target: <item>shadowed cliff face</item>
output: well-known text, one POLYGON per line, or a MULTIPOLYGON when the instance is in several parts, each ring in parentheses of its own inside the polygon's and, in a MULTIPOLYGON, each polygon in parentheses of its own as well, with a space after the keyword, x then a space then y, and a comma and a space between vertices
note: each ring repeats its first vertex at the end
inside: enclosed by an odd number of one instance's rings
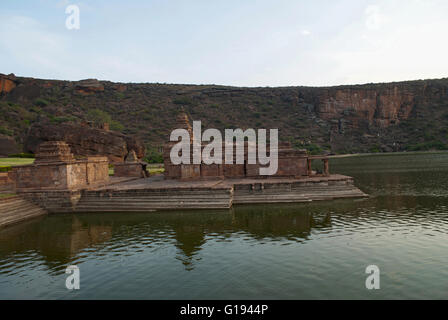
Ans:
POLYGON ((193 120, 201 120, 203 128, 216 128, 222 130, 226 128, 278 128, 280 140, 292 142, 296 148, 306 148, 314 153, 331 152, 335 153, 443 149, 448 148, 448 79, 411 81, 406 82, 318 88, 306 87, 244 88, 208 85, 123 84, 91 79, 75 82, 14 77, 14 85, 8 84, 12 76, 0 75, 2 90, 0 94, 0 129, 15 137, 18 143, 24 144, 30 125, 49 122, 53 124, 86 121, 91 110, 100 110, 109 114, 113 121, 119 124, 118 130, 141 139, 148 146, 156 147, 164 144, 175 125, 175 118, 182 106, 193 120))

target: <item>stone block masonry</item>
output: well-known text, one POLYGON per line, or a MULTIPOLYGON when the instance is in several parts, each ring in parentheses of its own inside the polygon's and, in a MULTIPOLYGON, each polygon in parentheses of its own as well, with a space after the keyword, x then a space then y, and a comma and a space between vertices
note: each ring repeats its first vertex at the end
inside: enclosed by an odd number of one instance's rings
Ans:
POLYGON ((84 160, 75 160, 67 144, 63 142, 44 142, 40 147, 34 164, 14 168, 17 194, 44 208, 50 213, 105 212, 148 212, 158 210, 215 209, 229 209, 234 204, 307 202, 319 200, 331 200, 339 198, 356 198, 368 196, 354 186, 352 177, 329 174, 327 157, 309 157, 304 153, 285 147, 279 153, 279 172, 276 176, 260 178, 253 173, 258 170, 258 163, 252 167, 245 165, 179 165, 171 167, 167 163, 168 176, 174 179, 165 179, 161 176, 139 178, 144 166, 132 152, 123 166, 118 166, 125 177, 114 177, 115 184, 109 180, 107 157, 89 157, 84 160), (324 175, 317 175, 310 173, 310 162, 314 159, 324 160, 324 175))
MULTIPOLYGON (((260 163, 249 164, 248 146, 247 141, 244 146, 244 163, 236 164, 236 152, 234 147, 233 160, 233 164, 228 164, 222 159, 221 164, 207 164, 203 162, 200 164, 193 164, 192 154, 190 151, 190 164, 182 164, 176 165, 172 163, 170 155, 171 149, 177 143, 170 141, 165 144, 163 158, 164 158, 165 176, 166 179, 188 180, 203 180, 220 178, 224 179, 247 178, 254 178, 285 177, 294 178, 307 177, 312 174, 307 163, 309 158, 306 150, 294 150, 289 143, 285 142, 278 145, 278 171, 272 176, 259 176, 260 168, 263 167, 260 163)), ((192 140, 192 128, 187 115, 183 111, 177 116, 176 129, 186 129, 192 140)), ((224 157, 225 144, 223 142, 222 149, 222 156, 224 157)), ((190 141, 189 149, 192 150, 192 141, 190 141)), ((269 152, 271 146, 267 145, 267 151, 269 152)), ((258 154, 258 149, 256 148, 254 153, 258 154)), ((202 151, 206 145, 202 144, 202 151)))
POLYGON ((92 156, 82 160, 75 160, 68 146, 65 142, 57 141, 50 141, 41 144, 37 153, 35 162, 30 165, 21 166, 13 168, 13 173, 16 185, 16 190, 18 193, 33 189, 40 190, 71 190, 107 184, 109 180, 108 167, 108 161, 106 157, 92 156))
POLYGON ((162 180, 156 176, 150 178, 133 180, 103 187, 78 191, 42 191, 28 192, 27 197, 40 204, 52 213, 66 212, 146 212, 164 210, 213 209, 230 209, 233 205, 246 204, 273 203, 295 203, 344 198, 360 198, 368 196, 355 186, 351 177, 340 175, 332 175, 328 177, 315 177, 300 179, 277 178, 265 179, 235 179, 190 181, 162 180))

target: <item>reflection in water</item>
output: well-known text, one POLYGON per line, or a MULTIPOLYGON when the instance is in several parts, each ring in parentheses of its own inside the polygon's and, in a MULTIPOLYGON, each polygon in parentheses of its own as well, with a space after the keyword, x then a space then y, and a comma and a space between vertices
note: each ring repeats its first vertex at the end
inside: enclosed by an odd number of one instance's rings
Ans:
POLYGON ((324 214, 321 207, 318 212, 309 212, 309 206, 240 206, 227 211, 169 212, 146 214, 139 213, 122 215, 116 214, 107 215, 103 214, 65 215, 52 216, 42 221, 16 225, 9 228, 0 233, 0 259, 5 259, 9 256, 34 251, 39 252, 42 256, 50 270, 59 271, 65 266, 71 263, 80 252, 87 248, 104 247, 112 243, 120 242, 120 247, 126 247, 139 242, 143 239, 151 239, 153 243, 162 242, 171 239, 175 240, 175 245, 180 251, 179 258, 188 270, 192 270, 194 259, 208 239, 217 238, 228 238, 233 233, 243 233, 248 237, 261 240, 268 237, 272 240, 287 239, 300 242, 308 239, 312 228, 327 228, 332 226, 329 210, 324 214), (129 230, 132 230, 132 237, 129 237, 129 230))
POLYGON ((387 156, 337 159, 333 165, 335 171, 352 175, 360 188, 373 196, 368 199, 300 204, 237 206, 227 211, 163 212, 158 213, 53 215, 0 230, 0 298, 177 298, 235 298, 385 298, 406 297, 410 298, 445 297, 448 284, 440 280, 448 278, 448 263, 446 235, 448 231, 448 155, 406 155, 396 158, 387 156), (384 286, 375 297, 363 289, 365 266, 374 263, 381 265, 384 286), (80 265, 84 287, 77 293, 69 295, 64 288, 64 269, 71 264, 80 265))
POLYGON ((438 205, 429 197, 378 197, 370 200, 340 200, 330 203, 241 206, 237 206, 228 211, 166 212, 146 214, 139 213, 131 214, 82 214, 74 215, 68 214, 51 216, 38 222, 30 222, 10 227, 0 233, 0 259, 4 260, 17 254, 35 251, 42 255, 46 265, 50 270, 58 272, 74 261, 77 255, 87 248, 104 248, 111 245, 116 248, 126 248, 149 239, 152 245, 165 242, 174 243, 179 250, 178 258, 188 270, 194 269, 194 260, 207 240, 229 238, 234 234, 244 234, 245 237, 260 241, 279 241, 286 240, 300 243, 308 240, 313 230, 329 231, 332 227, 332 215, 337 215, 337 219, 347 225, 356 224, 365 209, 369 211, 372 207, 379 211, 393 210, 397 216, 388 215, 387 220, 404 219, 403 212, 413 212, 417 207, 434 208, 438 205))

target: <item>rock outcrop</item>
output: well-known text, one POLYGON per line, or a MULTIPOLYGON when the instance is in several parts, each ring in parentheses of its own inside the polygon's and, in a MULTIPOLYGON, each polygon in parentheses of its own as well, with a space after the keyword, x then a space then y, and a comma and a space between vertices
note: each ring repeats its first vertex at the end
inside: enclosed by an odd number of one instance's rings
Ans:
POLYGON ((97 92, 101 92, 104 91, 104 86, 96 79, 85 79, 87 80, 83 80, 76 82, 75 89, 78 94, 86 95, 93 94, 97 92))
MULTIPOLYGON (((441 79, 330 87, 272 87, 243 88, 213 85, 184 85, 145 83, 116 83, 91 79, 76 82, 27 78, 0 75, 3 82, 0 98, 0 127, 14 132, 14 138, 20 145, 24 145, 28 128, 36 123, 90 122, 89 112, 95 111, 111 123, 111 128, 122 131, 139 139, 151 147, 151 154, 156 158, 162 152, 161 148, 175 125, 179 109, 183 107, 193 120, 201 120, 204 128, 215 128, 222 131, 227 128, 279 128, 279 140, 290 141, 294 148, 305 148, 314 153, 328 152, 333 153, 448 149, 448 79, 441 79)), ((110 152, 124 157, 128 150, 139 148, 132 138, 122 137, 128 149, 110 152)))
POLYGON ((34 124, 28 131, 25 143, 25 151, 35 153, 37 146, 46 141, 64 141, 69 145, 72 152, 75 156, 87 156, 98 155, 107 156, 111 162, 123 162, 127 154, 133 149, 136 153, 138 158, 142 158, 146 152, 143 143, 134 138, 125 135, 118 132, 110 131, 67 123, 58 125, 46 124, 34 124))
POLYGON ((0 134, 0 156, 7 156, 11 154, 20 153, 21 151, 14 138, 12 137, 0 134))
POLYGON ((385 128, 393 124, 398 124, 400 120, 406 120, 409 116, 415 103, 415 97, 416 93, 399 86, 390 86, 392 87, 367 89, 347 88, 340 89, 334 88, 323 89, 318 95, 316 109, 319 118, 326 120, 340 119, 342 117, 350 118, 353 120, 364 120, 370 125, 375 125, 381 128, 385 128))
POLYGON ((0 74, 0 95, 9 93, 10 92, 17 86, 15 79, 15 76, 12 74, 8 75, 8 76, 0 74))

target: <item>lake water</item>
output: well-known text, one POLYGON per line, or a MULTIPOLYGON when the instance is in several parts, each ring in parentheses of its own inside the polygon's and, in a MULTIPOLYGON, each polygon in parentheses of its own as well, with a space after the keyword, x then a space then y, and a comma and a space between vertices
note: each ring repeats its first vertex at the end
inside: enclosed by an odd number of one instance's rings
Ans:
POLYGON ((353 176, 358 187, 370 195, 369 199, 282 205, 240 206, 225 211, 165 212, 160 213, 52 215, 0 230, 0 299, 28 298, 35 299, 243 299, 415 299, 448 299, 448 153, 421 154, 364 156, 330 160, 332 171, 353 176), (65 286, 65 268, 70 265, 77 265, 80 270, 80 290, 68 291, 65 286), (380 268, 380 290, 366 290, 366 268, 371 264, 380 268))

